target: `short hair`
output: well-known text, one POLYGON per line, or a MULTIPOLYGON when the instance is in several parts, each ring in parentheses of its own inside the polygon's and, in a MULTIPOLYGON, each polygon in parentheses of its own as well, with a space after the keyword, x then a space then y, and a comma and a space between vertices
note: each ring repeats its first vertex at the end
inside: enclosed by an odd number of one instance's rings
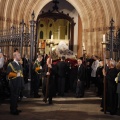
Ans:
POLYGON ((79 61, 79 60, 83 62, 84 61, 80 58, 78 58, 77 61, 79 61))
POLYGON ((18 48, 16 48, 15 47, 14 52, 18 51, 18 48))
POLYGON ((21 54, 18 52, 14 52, 13 55, 14 58, 17 54, 21 54))
POLYGON ((110 60, 110 64, 114 66, 114 68, 116 64, 115 60, 110 60))
POLYGON ((94 57, 98 59, 99 59, 99 57, 95 55, 94 57))
POLYGON ((83 57, 81 57, 79 58, 77 59, 83 61, 83 57))
POLYGON ((62 56, 61 59, 64 60, 65 60, 65 56, 62 56))

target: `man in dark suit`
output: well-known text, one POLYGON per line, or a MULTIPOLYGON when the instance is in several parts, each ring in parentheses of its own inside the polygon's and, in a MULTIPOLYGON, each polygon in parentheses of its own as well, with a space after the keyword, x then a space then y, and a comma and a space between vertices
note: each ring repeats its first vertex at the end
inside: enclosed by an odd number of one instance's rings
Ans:
POLYGON ((65 80, 67 71, 67 67, 68 67, 66 62, 65 61, 65 57, 63 56, 62 55, 61 60, 57 65, 58 79, 58 93, 60 96, 64 96, 65 84, 65 80))
POLYGON ((13 115, 19 115, 19 112, 21 112, 21 110, 18 110, 17 107, 18 107, 17 103, 20 92, 24 87, 23 72, 22 65, 19 64, 19 62, 21 58, 20 53, 18 52, 14 52, 13 54, 14 60, 8 64, 7 71, 7 75, 9 82, 10 90, 11 94, 10 101, 10 113, 13 115))
POLYGON ((84 95, 84 89, 85 75, 85 68, 83 64, 82 65, 82 60, 80 59, 77 60, 78 64, 78 68, 77 77, 77 82, 76 93, 76 97, 83 97, 84 95))
POLYGON ((33 65, 33 69, 35 73, 34 80, 34 97, 37 98, 41 97, 42 96, 38 94, 39 90, 40 84, 42 84, 42 66, 41 62, 43 58, 41 57, 43 56, 39 55, 38 56, 34 64, 33 65))

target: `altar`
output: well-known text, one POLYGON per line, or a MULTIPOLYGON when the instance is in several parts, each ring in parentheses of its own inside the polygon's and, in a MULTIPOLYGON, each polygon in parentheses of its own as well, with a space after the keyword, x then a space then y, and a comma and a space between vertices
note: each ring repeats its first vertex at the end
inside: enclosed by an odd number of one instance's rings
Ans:
POLYGON ((65 56, 67 58, 76 58, 76 56, 74 52, 70 50, 69 49, 69 40, 65 40, 59 39, 61 40, 55 39, 54 40, 51 36, 51 39, 41 40, 39 42, 39 48, 38 46, 40 53, 41 54, 45 54, 43 53, 50 54, 51 52, 52 57, 54 60, 60 58, 61 56, 65 56))

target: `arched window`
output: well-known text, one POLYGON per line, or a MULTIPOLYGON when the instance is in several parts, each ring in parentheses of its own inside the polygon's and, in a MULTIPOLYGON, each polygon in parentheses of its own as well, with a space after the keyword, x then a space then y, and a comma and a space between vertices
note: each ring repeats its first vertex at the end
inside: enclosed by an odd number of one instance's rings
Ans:
POLYGON ((43 31, 40 31, 40 39, 43 39, 43 31))
POLYGON ((49 34, 49 39, 51 39, 52 31, 50 31, 49 34))

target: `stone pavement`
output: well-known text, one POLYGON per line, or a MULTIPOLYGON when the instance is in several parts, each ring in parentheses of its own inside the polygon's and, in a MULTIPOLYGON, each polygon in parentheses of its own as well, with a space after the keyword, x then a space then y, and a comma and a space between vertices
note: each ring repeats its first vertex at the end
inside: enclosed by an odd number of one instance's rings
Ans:
POLYGON ((49 105, 44 103, 42 100, 42 98, 29 98, 23 99, 23 100, 19 105, 19 109, 23 110, 22 111, 22 113, 18 116, 16 116, 10 115, 9 110, 9 106, 8 102, 6 102, 1 105, 0 106, 0 120, 116 120, 120 119, 120 117, 115 115, 113 116, 109 115, 109 113, 105 114, 100 111, 100 102, 101 98, 95 96, 94 92, 90 91, 92 90, 87 90, 85 93, 85 97, 83 98, 76 98, 72 96, 75 96, 71 94, 71 93, 64 97, 57 97, 53 99, 53 105, 49 105))

